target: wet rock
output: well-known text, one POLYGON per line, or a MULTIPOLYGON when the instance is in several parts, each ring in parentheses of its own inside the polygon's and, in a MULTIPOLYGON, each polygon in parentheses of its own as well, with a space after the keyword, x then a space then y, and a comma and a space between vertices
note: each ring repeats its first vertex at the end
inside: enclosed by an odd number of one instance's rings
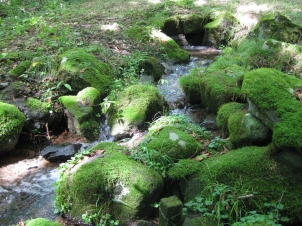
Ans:
POLYGON ((65 144, 63 145, 49 146, 43 149, 41 153, 41 154, 45 159, 50 160, 66 160, 70 159, 73 155, 77 153, 81 146, 81 144, 65 144))
POLYGON ((207 116, 203 122, 202 125, 204 127, 208 130, 217 130, 218 128, 216 121, 216 115, 212 114, 211 114, 207 116))

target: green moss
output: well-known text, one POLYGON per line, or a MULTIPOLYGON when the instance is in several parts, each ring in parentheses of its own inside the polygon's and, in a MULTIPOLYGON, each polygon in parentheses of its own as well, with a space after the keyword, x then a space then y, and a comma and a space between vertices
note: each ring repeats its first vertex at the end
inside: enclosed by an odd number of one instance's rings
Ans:
POLYGON ((223 70, 218 70, 211 72, 205 74, 201 76, 201 86, 200 90, 202 102, 204 106, 208 107, 211 112, 216 113, 221 106, 226 103, 231 102, 235 100, 238 101, 243 99, 240 88, 238 85, 238 79, 242 77, 246 70, 241 67, 234 65, 233 67, 227 68, 223 70))
POLYGON ((289 43, 296 44, 298 43, 301 35, 302 30, 302 26, 294 23, 287 17, 279 12, 275 14, 268 14, 263 17, 258 23, 255 27, 250 36, 255 37, 259 39, 273 39, 289 43))
POLYGON ((50 221, 43 218, 39 218, 35 219, 29 220, 25 222, 25 226, 60 226, 61 224, 57 222, 50 221))
POLYGON ((31 61, 27 60, 22 62, 19 65, 13 69, 11 69, 8 73, 11 77, 15 78, 21 75, 30 67, 31 63, 31 61))
MULTIPOLYGON (((146 121, 151 121, 155 114, 162 109, 163 102, 163 98, 159 92, 154 86, 146 85, 132 85, 119 95, 116 111, 123 110, 123 119, 129 124, 138 125, 142 125, 146 121)), ((111 120, 116 120, 113 116, 111 120)), ((113 123, 113 121, 110 122, 113 123)))
POLYGON ((186 96, 191 104, 200 103, 201 101, 201 97, 200 93, 201 87, 201 77, 199 76, 195 76, 198 75, 200 72, 201 74, 200 69, 196 68, 190 71, 190 75, 186 76, 183 76, 179 78, 179 83, 181 88, 185 93, 186 96))
POLYGON ((140 62, 139 70, 140 72, 143 68, 145 74, 152 76, 154 79, 154 81, 158 81, 164 73, 165 68, 164 67, 156 58, 152 57, 147 57, 141 64, 140 62))
POLYGON ((279 147, 296 148, 294 149, 302 150, 302 133, 300 126, 302 123, 302 110, 300 101, 295 98, 294 93, 294 88, 302 86, 302 80, 295 78, 273 69, 269 69, 261 68, 245 74, 242 88, 242 92, 257 106, 261 115, 268 115, 268 112, 274 111, 278 118, 278 122, 271 124, 264 119, 263 122, 273 130, 273 142, 279 147))
POLYGON ((50 109, 50 107, 48 103, 42 102, 40 100, 30 97, 29 97, 25 103, 25 106, 29 108, 30 110, 44 114, 48 114, 50 109))
POLYGON ((77 100, 84 104, 84 105, 88 106, 92 106, 100 103, 100 93, 96 88, 92 87, 88 87, 78 93, 77 96, 77 100))
POLYGON ((0 144, 2 148, 4 146, 12 140, 18 138, 21 131, 26 118, 18 109, 18 108, 12 105, 1 102, 0 103, 0 125, 1 123, 0 132, 0 144))
POLYGON ((115 152, 107 153, 106 149, 104 158, 99 158, 83 165, 74 173, 70 183, 68 177, 63 177, 62 186, 55 192, 59 195, 69 204, 71 208, 69 214, 77 218, 87 211, 91 214, 97 213, 100 215, 107 213, 113 214, 115 219, 119 219, 122 224, 129 219, 148 215, 149 208, 149 204, 155 201, 157 198, 155 194, 159 194, 162 188, 162 179, 158 173, 142 165, 123 154, 115 152))
POLYGON ((167 126, 162 129, 157 135, 153 137, 151 141, 147 146, 149 149, 153 149, 158 151, 172 158, 177 159, 183 159, 192 157, 199 152, 202 148, 201 144, 196 141, 193 137, 178 129, 171 126, 167 126))
POLYGON ((228 130, 230 135, 230 139, 232 142, 233 143, 237 144, 240 140, 242 132, 242 123, 241 123, 246 113, 245 112, 241 110, 242 111, 238 111, 230 115, 230 116, 228 119, 228 130))
POLYGON ((85 121, 81 123, 80 124, 78 127, 79 130, 82 135, 89 141, 96 141, 99 136, 99 128, 100 126, 98 122, 93 119, 89 119, 88 121, 85 121))
POLYGON ((168 179, 175 181, 183 179, 194 173, 196 173, 199 169, 200 171, 201 164, 198 162, 194 160, 188 159, 183 159, 181 160, 171 168, 169 170, 167 173, 168 179))
MULTIPOLYGON (((293 151, 288 151, 272 154, 269 146, 265 147, 254 147, 250 146, 231 151, 223 155, 210 158, 202 162, 202 168, 200 172, 187 181, 188 187, 185 193, 185 199, 189 200, 197 195, 204 186, 210 183, 216 182, 234 187, 240 191, 249 190, 251 193, 256 191, 255 197, 252 199, 261 206, 266 202, 276 202, 280 201, 285 207, 285 211, 281 214, 290 218, 292 217, 296 221, 301 221, 301 214, 302 206, 300 200, 302 197, 302 185, 301 181, 302 175, 301 155, 293 151), (199 192, 195 187, 199 187, 199 192)), ((253 202, 249 202, 250 211, 258 208, 257 206, 253 206, 253 202)))
POLYGON ((235 113, 235 112, 243 110, 244 106, 244 104, 235 102, 232 102, 225 104, 220 107, 217 116, 216 121, 219 128, 227 132, 227 128, 228 120, 231 114, 235 113))
POLYGON ((169 40, 160 43, 160 45, 161 53, 167 56, 167 58, 175 63, 189 62, 190 54, 186 51, 181 49, 173 39, 169 39, 169 40))
POLYGON ((107 153, 105 154, 111 153, 109 154, 117 152, 120 153, 125 153, 129 150, 128 149, 113 142, 101 142, 99 143, 92 148, 88 150, 90 151, 101 150, 103 150, 107 153))
POLYGON ((228 23, 231 22, 232 20, 232 23, 237 23, 239 22, 236 18, 235 16, 228 12, 223 12, 225 13, 220 14, 216 19, 211 22, 206 24, 204 27, 207 29, 213 29, 219 27, 224 23, 228 23), (228 22, 226 21, 230 21, 228 22))
POLYGON ((99 61, 92 55, 85 52, 81 49, 74 49, 60 55, 61 64, 59 69, 58 78, 71 86, 75 90, 81 90, 89 86, 96 88, 100 93, 103 98, 109 92, 109 88, 114 79, 113 75, 114 75, 113 71, 110 65, 106 63, 99 61))
POLYGON ((138 42, 143 43, 147 43, 150 39, 151 28, 146 26, 133 26, 131 27, 125 31, 126 35, 130 38, 138 42))
POLYGON ((61 96, 59 99, 60 103, 68 109, 69 113, 70 113, 75 116, 76 119, 80 121, 78 122, 84 122, 84 121, 89 119, 90 118, 93 111, 93 108, 90 106, 85 106, 78 102, 76 96, 61 96))

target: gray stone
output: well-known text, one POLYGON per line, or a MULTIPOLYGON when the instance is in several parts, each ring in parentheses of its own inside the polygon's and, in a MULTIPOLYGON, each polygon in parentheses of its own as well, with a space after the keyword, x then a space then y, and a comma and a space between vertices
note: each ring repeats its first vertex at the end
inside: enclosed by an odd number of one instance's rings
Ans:
POLYGON ((217 130, 218 128, 216 121, 216 115, 210 114, 205 118, 205 119, 202 124, 202 126, 206 128, 208 130, 217 130))
POLYGON ((159 212, 159 226, 180 226, 181 224, 182 209, 183 207, 182 203, 176 196, 172 196, 170 197, 161 199, 160 203, 159 212))
POLYGON ((48 146, 42 150, 41 154, 45 159, 52 160, 67 160, 77 153, 80 148, 82 144, 63 144, 65 145, 48 146))

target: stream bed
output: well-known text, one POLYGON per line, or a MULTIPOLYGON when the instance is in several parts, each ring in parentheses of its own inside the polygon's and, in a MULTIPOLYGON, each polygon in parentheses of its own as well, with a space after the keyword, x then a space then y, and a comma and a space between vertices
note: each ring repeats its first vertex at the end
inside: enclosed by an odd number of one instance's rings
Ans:
MULTIPOLYGON (((12 155, 3 156, 0 163, 0 226, 5 226, 16 225, 20 220, 24 221, 30 219, 42 217, 54 221, 60 221, 59 217, 55 214, 53 206, 54 192, 53 184, 59 177, 58 169, 59 163, 50 163, 41 156, 35 155, 32 149, 20 149, 15 155, 23 156, 23 158, 10 156, 12 155), (5 158, 14 158, 14 161, 5 161, 5 158)), ((190 69, 196 67, 206 67, 212 62, 214 57, 220 54, 220 51, 211 48, 203 47, 191 47, 187 49, 191 54, 191 61, 187 64, 182 64, 174 65, 169 68, 169 73, 161 77, 165 82, 157 86, 159 90, 163 95, 169 104, 169 115, 188 115, 196 123, 201 124, 207 115, 206 109, 198 106, 187 106, 185 95, 178 85, 178 78, 189 73, 190 69)), ((101 135, 98 141, 111 141, 114 139, 109 136, 109 128, 104 121, 101 126, 101 135)), ((87 148, 94 144, 85 144, 82 148, 87 148)), ((66 143, 69 139, 63 139, 66 143)))

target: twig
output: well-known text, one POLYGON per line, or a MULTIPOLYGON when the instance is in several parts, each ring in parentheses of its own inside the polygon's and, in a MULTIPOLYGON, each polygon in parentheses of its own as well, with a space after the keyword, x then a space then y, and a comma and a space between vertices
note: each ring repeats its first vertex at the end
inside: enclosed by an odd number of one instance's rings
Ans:
POLYGON ((51 139, 49 134, 48 123, 45 124, 47 135, 48 140, 52 140, 51 139))
POLYGON ((252 194, 248 194, 248 195, 236 197, 239 199, 244 199, 254 197, 254 195, 252 194))

